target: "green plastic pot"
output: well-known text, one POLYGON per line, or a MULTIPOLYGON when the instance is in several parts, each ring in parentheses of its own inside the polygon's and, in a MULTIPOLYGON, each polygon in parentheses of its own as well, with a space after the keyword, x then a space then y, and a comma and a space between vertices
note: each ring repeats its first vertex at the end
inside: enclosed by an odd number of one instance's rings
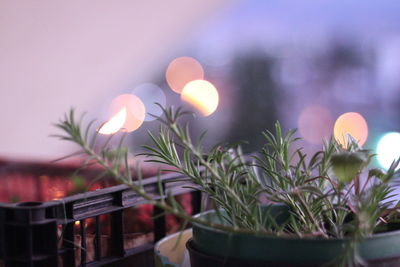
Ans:
POLYGON ((187 253, 185 256, 186 250, 185 244, 192 236, 192 229, 187 229, 187 230, 170 235, 162 239, 156 243, 154 248, 155 262, 156 267, 184 267, 189 266, 189 259, 187 253))
MULTIPOLYGON (((228 259, 237 259, 243 261, 265 262, 270 264, 308 265, 317 265, 331 262, 341 254, 349 239, 298 238, 294 237, 281 237, 266 235, 256 235, 249 233, 228 232, 197 224, 193 224, 193 246, 197 251, 205 254, 211 256, 228 259)), ((387 262, 386 266, 400 266, 400 230, 376 234, 371 237, 365 239, 360 245, 360 256, 365 260, 371 263, 380 262, 387 262)), ((268 208, 268 212, 274 216, 278 215, 281 221, 288 217, 288 207, 281 205, 273 205, 268 208)), ((220 221, 215 211, 209 211, 195 216, 217 223, 227 224, 220 221)))

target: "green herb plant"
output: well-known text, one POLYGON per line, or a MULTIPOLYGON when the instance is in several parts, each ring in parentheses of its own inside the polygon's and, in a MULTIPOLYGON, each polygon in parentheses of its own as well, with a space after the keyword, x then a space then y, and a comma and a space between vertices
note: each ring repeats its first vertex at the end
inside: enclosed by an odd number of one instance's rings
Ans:
POLYGON ((216 224, 187 214, 180 204, 159 184, 159 198, 154 198, 153 194, 145 191, 141 179, 133 183, 129 158, 129 152, 121 139, 118 145, 110 146, 111 137, 98 149, 98 134, 95 130, 93 138, 89 138, 93 130, 93 120, 84 127, 82 118, 76 121, 74 110, 70 111, 56 126, 65 132, 58 138, 73 142, 80 147, 80 151, 74 154, 84 154, 88 157, 83 166, 95 163, 101 165, 106 171, 100 176, 111 175, 119 182, 125 184, 137 194, 166 212, 179 217, 186 223, 193 222, 232 232, 247 232, 259 235, 274 235, 316 238, 350 238, 351 242, 334 264, 344 266, 364 265, 363 260, 357 255, 357 247, 360 241, 378 231, 384 231, 387 223, 397 219, 399 203, 393 201, 394 190, 393 179, 399 175, 398 167, 400 159, 394 162, 387 171, 376 169, 366 169, 374 155, 370 151, 362 149, 351 136, 347 136, 347 147, 338 144, 333 138, 324 143, 322 150, 309 157, 294 145, 298 141, 293 130, 283 133, 280 124, 276 123, 274 133, 267 131, 262 133, 265 138, 265 144, 258 153, 252 156, 244 156, 239 146, 218 145, 207 151, 202 146, 203 133, 198 140, 193 140, 189 132, 189 124, 181 125, 180 118, 188 114, 180 109, 171 108, 163 109, 163 116, 157 119, 162 123, 157 134, 148 133, 153 145, 144 147, 148 161, 161 164, 165 171, 178 173, 186 180, 191 182, 192 186, 206 195, 225 224, 216 224), (290 210, 290 219, 285 223, 278 223, 261 207, 273 203, 286 204, 290 210), (227 211, 221 214, 220 210, 227 211))

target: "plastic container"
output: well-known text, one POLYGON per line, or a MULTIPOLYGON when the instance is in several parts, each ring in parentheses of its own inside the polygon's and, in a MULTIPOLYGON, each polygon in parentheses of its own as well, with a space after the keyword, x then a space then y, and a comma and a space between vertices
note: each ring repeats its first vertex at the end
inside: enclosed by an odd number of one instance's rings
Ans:
MULTIPOLYGON (((154 249, 156 267, 190 267, 189 256, 186 250, 186 244, 188 240, 192 237, 192 229, 187 229, 185 231, 173 234, 166 237, 157 242, 154 249)), ((206 264, 202 266, 207 266, 206 264)))

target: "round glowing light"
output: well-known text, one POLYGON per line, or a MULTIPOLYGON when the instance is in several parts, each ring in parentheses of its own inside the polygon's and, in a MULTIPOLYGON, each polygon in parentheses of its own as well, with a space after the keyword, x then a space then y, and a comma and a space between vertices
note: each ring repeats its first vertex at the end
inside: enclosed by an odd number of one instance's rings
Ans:
POLYGON ((124 107, 115 115, 100 128, 98 132, 101 134, 107 135, 116 133, 117 132, 122 128, 125 122, 127 116, 127 112, 125 107, 124 107))
POLYGON ((366 141, 368 137, 368 126, 366 121, 361 114, 354 112, 349 112, 341 115, 336 121, 334 127, 334 136, 337 142, 341 144, 345 147, 347 147, 347 134, 349 134, 356 140, 357 140, 360 145, 363 145, 366 141))
POLYGON ((219 97, 217 89, 210 82, 203 80, 196 80, 187 84, 184 88, 181 95, 181 99, 194 107, 204 116, 209 116, 217 109, 219 101, 219 97))
POLYGON ((99 133, 104 134, 112 134, 118 132, 118 131, 131 132, 139 128, 142 124, 144 120, 146 111, 143 103, 140 98, 134 95, 130 94, 124 94, 117 97, 112 101, 111 106, 111 119, 107 122, 100 128, 99 133))
POLYGON ((399 151, 400 143, 400 133, 396 132, 392 132, 384 135, 380 140, 377 146, 377 157, 378 161, 383 168, 388 169, 394 160, 397 160, 400 156, 400 149, 399 151))
POLYGON ((199 62, 193 58, 189 57, 179 57, 172 61, 169 65, 166 71, 166 79, 168 84, 173 91, 177 93, 181 93, 186 84, 194 80, 200 80, 204 79, 204 72, 203 68, 199 62))
POLYGON ((150 115, 151 114, 157 116, 161 116, 162 112, 161 108, 154 103, 160 104, 161 106, 165 107, 166 103, 166 97, 162 89, 156 85, 150 83, 146 83, 138 86, 131 92, 140 98, 143 102, 145 106, 146 112, 147 112, 144 119, 146 121, 151 121, 157 119, 150 115))
POLYGON ((321 144, 323 140, 329 138, 332 132, 334 122, 330 111, 323 107, 318 105, 312 105, 314 106, 309 106, 302 111, 299 117, 298 122, 299 132, 305 140, 313 144, 321 144))

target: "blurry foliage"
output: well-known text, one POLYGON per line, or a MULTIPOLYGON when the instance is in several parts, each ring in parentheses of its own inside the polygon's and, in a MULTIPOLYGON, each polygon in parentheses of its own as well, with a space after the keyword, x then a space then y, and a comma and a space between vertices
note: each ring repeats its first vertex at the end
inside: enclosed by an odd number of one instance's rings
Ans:
POLYGON ((88 191, 87 184, 87 183, 84 177, 77 175, 73 175, 71 178, 71 179, 73 186, 73 190, 67 192, 67 195, 73 195, 86 192, 88 191))
POLYGON ((272 74, 275 62, 274 58, 258 53, 254 53, 246 55, 238 56, 233 64, 232 76, 232 82, 237 88, 235 96, 234 110, 232 116, 230 130, 227 137, 227 142, 232 143, 239 142, 245 140, 250 140, 250 143, 243 148, 245 152, 253 152, 263 144, 265 140, 259 133, 265 130, 270 130, 274 129, 274 125, 278 118, 278 113, 276 105, 279 101, 279 90, 278 86, 274 80, 272 74))

